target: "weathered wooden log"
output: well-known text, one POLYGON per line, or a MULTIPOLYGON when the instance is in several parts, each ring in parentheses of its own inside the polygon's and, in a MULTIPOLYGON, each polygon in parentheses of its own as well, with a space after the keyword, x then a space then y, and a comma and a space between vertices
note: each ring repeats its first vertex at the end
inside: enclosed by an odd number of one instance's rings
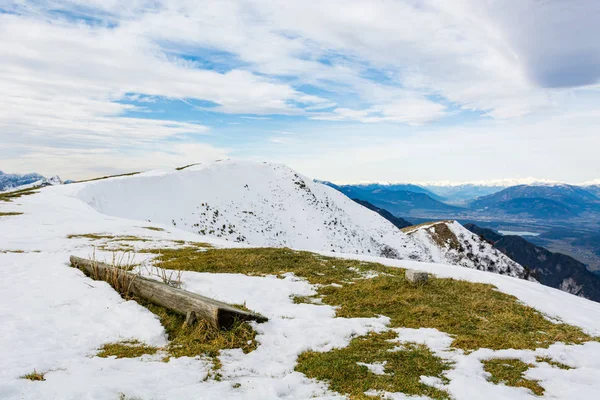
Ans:
POLYGON ((192 324, 198 319, 204 319, 217 329, 230 329, 236 320, 266 322, 267 318, 258 314, 238 309, 226 303, 173 287, 164 283, 149 279, 143 277, 112 266, 108 264, 73 256, 69 259, 73 266, 78 268, 94 279, 105 280, 112 284, 116 290, 128 292, 186 317, 186 323, 192 324))

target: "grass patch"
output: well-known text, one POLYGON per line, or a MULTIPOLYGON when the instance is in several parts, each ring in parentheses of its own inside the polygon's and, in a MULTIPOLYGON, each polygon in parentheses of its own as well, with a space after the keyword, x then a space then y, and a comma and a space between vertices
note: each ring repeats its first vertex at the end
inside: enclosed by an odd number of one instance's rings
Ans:
POLYGON ((403 275, 403 270, 388 268, 380 264, 338 259, 318 256, 313 253, 279 248, 221 249, 206 248, 207 244, 199 243, 189 247, 164 249, 150 249, 142 251, 157 254, 155 265, 168 269, 218 273, 240 273, 248 275, 280 275, 292 272, 297 276, 305 278, 312 284, 328 285, 332 283, 342 283, 362 278, 366 274, 372 272, 387 272, 392 274, 403 275))
POLYGON ((190 164, 176 168, 177 171, 180 171, 196 165, 199 165, 199 163, 194 163, 190 164))
POLYGON ((21 250, 0 250, 0 253, 10 253, 21 254, 26 252, 22 250, 21 250))
POLYGON ((430 222, 408 227, 402 229, 403 232, 409 235, 419 230, 420 228, 425 227, 426 232, 437 245, 443 248, 448 247, 451 249, 458 250, 462 247, 457 237, 448 226, 447 224, 453 221, 439 221, 437 222, 430 222))
POLYGON ((131 176, 136 175, 142 173, 140 172, 131 172, 133 173, 128 173, 113 175, 99 177, 85 180, 78 181, 75 183, 80 183, 96 181, 101 180, 118 177, 131 176))
POLYGON ((539 356, 535 358, 538 363, 546 363, 550 365, 564 370, 568 370, 573 369, 573 368, 569 366, 553 360, 552 358, 548 357, 543 357, 539 356))
POLYGON ((148 226, 149 227, 144 227, 144 229, 148 229, 149 230, 161 232, 165 230, 163 228, 148 226))
POLYGON ((210 326, 207 322, 200 320, 192 326, 186 326, 184 317, 170 311, 163 307, 152 304, 141 299, 135 299, 142 305, 158 316, 169 337, 169 343, 166 350, 172 357, 194 356, 205 355, 216 359, 221 350, 239 348, 248 353, 257 348, 257 343, 255 339, 256 333, 248 323, 240 321, 234 323, 233 327, 228 330, 220 330, 210 326))
POLYGON ((136 340, 128 340, 115 343, 105 344, 97 355, 99 357, 105 358, 113 356, 117 358, 135 358, 147 354, 151 355, 156 353, 159 349, 156 347, 149 346, 136 340))
POLYGON ((5 193, 0 193, 0 201, 8 202, 12 202, 13 200, 21 197, 38 193, 37 189, 39 189, 39 187, 35 188, 31 188, 14 191, 5 193))
POLYGON ((22 379, 27 379, 33 381, 45 381, 45 373, 37 372, 34 368, 34 371, 20 377, 22 379))
MULTIPOLYGON (((392 327, 424 328, 434 328, 455 336, 453 347, 469 351, 484 347, 496 350, 505 349, 533 349, 547 347, 556 342, 575 344, 595 340, 577 328, 566 324, 556 324, 548 320, 536 310, 522 304, 513 296, 498 291, 493 285, 446 279, 431 279, 426 285, 413 285, 405 279, 403 269, 387 267, 380 264, 338 259, 320 256, 307 252, 270 248, 238 249, 210 249, 203 251, 191 247, 176 249, 161 249, 155 261, 155 265, 168 269, 218 273, 240 273, 250 275, 280 275, 291 272, 319 286, 316 290, 324 303, 338 307, 337 316, 348 318, 386 316, 390 317, 392 327), (372 278, 365 279, 365 274, 379 274, 372 278)), ((310 299, 296 298, 296 302, 310 301, 310 299)), ((159 250, 148 250, 155 253, 159 250)))
MULTIPOLYGON (((149 310, 158 317, 168 336, 169 344, 162 349, 146 345, 134 340, 105 344, 98 353, 99 357, 135 358, 145 354, 155 354, 160 349, 167 353, 166 362, 171 357, 186 357, 207 356, 212 358, 215 371, 220 368, 220 363, 217 357, 221 350, 238 348, 247 353, 256 349, 257 343, 255 339, 256 333, 250 324, 244 321, 234 321, 233 326, 227 330, 214 328, 207 321, 201 320, 191 326, 185 324, 185 317, 130 293, 130 286, 135 278, 135 274, 123 276, 121 270, 131 271, 138 268, 146 268, 146 272, 155 278, 173 286, 181 282, 172 282, 171 273, 179 271, 171 271, 155 266, 147 267, 131 264, 129 259, 124 256, 120 257, 114 255, 112 263, 113 267, 103 274, 91 273, 92 279, 100 279, 107 282, 126 299, 135 301, 149 310)), ((215 372, 210 376, 214 379, 218 379, 219 374, 215 372)), ((251 311, 242 305, 235 305, 235 307, 251 311)), ((179 274, 174 279, 179 280, 179 274)))
POLYGON ((393 276, 385 275, 366 280, 358 280, 354 284, 337 287, 328 286, 318 289, 325 303, 338 306, 337 315, 343 317, 374 317, 378 315, 385 315, 391 318, 391 327, 424 328, 434 328, 454 336, 453 347, 469 351, 481 348, 500 349, 534 349, 542 347, 546 348, 556 342, 579 344, 593 339, 578 328, 565 324, 556 324, 548 320, 536 310, 522 304, 514 297, 498 291, 491 285, 447 279, 431 279, 426 285, 420 286, 411 285, 403 276, 393 276))
POLYGON ((0 217, 10 216, 14 216, 23 215, 23 213, 19 212, 0 212, 0 217))
POLYGON ((397 345, 391 341, 397 336, 392 330, 381 334, 373 333, 353 339, 347 347, 323 353, 310 351, 300 354, 297 370, 312 378, 329 382, 329 388, 337 392, 349 395, 351 399, 361 399, 374 398, 364 394, 369 390, 392 392, 401 392, 408 395, 425 395, 435 399, 448 399, 449 395, 445 391, 420 383, 421 375, 434 376, 445 380, 443 373, 452 367, 449 363, 437 357, 426 346, 411 344, 405 344, 401 350, 390 351, 397 345), (367 367, 358 364, 359 362, 368 364, 379 363, 385 363, 384 369, 385 375, 374 374, 367 367))
MULTIPOLYGON (((256 333, 248 323, 241 321, 236 321, 230 330, 220 330, 213 327, 206 321, 200 320, 192 326, 185 325, 185 318, 161 306, 156 305, 140 298, 133 297, 133 299, 156 315, 168 334, 169 344, 163 349, 146 345, 134 340, 105 344, 97 355, 99 357, 136 358, 145 354, 152 355, 161 349, 168 354, 162 361, 167 361, 172 357, 189 357, 206 356, 212 358, 215 371, 221 367, 218 357, 222 349, 242 349, 243 353, 248 353, 256 349, 258 345, 255 339, 256 333)), ((218 374, 214 373, 212 378, 217 378, 218 374)))
POLYGON ((67 239, 80 239, 101 240, 105 240, 114 242, 115 241, 134 241, 147 242, 152 239, 142 238, 137 236, 125 235, 118 236, 106 234, 100 234, 90 233, 88 234, 73 234, 67 235, 67 239))
POLYGON ((485 371, 491 374, 491 377, 487 379, 492 383, 497 384, 502 383, 508 386, 517 387, 523 387, 532 391, 535 395, 540 396, 545 392, 544 388, 539 385, 538 381, 526 379, 523 374, 533 365, 524 363, 523 361, 516 359, 492 359, 482 361, 485 371))

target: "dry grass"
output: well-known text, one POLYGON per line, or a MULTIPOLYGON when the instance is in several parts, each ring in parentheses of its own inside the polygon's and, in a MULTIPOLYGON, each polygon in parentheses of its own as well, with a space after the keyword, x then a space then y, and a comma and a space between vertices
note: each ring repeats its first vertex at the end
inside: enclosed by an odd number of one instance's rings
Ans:
POLYGON ((535 358, 538 363, 546 363, 550 365, 564 370, 568 370, 573 369, 573 368, 569 366, 553 360, 551 357, 541 357, 539 356, 535 358))
MULTIPOLYGON (((153 304, 141 298, 132 298, 143 306, 147 308, 159 318, 168 335, 169 343, 165 348, 161 349, 143 344, 137 341, 127 341, 107 344, 103 346, 98 354, 99 357, 134 358, 147 354, 152 355, 161 350, 165 352, 166 356, 163 361, 167 361, 172 357, 189 357, 206 356, 212 358, 215 370, 220 369, 220 363, 217 357, 222 349, 242 349, 245 354, 256 349, 258 344, 255 339, 256 333, 248 323, 240 321, 236 321, 230 330, 218 330, 204 320, 200 320, 192 326, 185 325, 185 318, 163 307, 153 304)), ((217 373, 212 377, 218 377, 217 373)))
POLYGON ((437 245, 443 248, 448 246, 450 249, 459 250, 461 249, 461 244, 456 236, 448 226, 447 224, 453 221, 440 221, 438 222, 429 222, 414 226, 403 228, 402 231, 410 235, 415 232, 420 228, 425 227, 426 232, 437 245))
POLYGON ((0 250, 0 253, 10 253, 21 254, 26 252, 22 250, 21 250, 0 250))
MULTIPOLYGON (((154 313, 160 320, 168 335, 169 343, 167 347, 163 349, 168 355, 165 361, 170 357, 194 357, 204 355, 212 358, 216 369, 221 368, 217 357, 222 349, 240 348, 247 353, 258 347, 255 339, 256 333, 249 323, 237 320, 229 330, 222 330, 212 327, 208 322, 201 320, 192 326, 188 326, 185 322, 185 317, 131 294, 131 286, 142 270, 148 268, 152 275, 173 286, 180 286, 181 271, 168 271, 159 266, 146 266, 133 264, 133 255, 119 255, 113 254, 113 260, 110 268, 106 270, 99 268, 97 261, 92 267, 91 273, 83 271, 94 279, 103 280, 107 282, 126 299, 134 300, 154 313)), ((154 354, 160 349, 133 341, 105 344, 100 350, 98 356, 103 357, 115 356, 119 358, 134 358, 146 354, 154 354)), ((212 378, 218 378, 216 372, 212 378)), ((239 308, 246 308, 243 306, 235 306, 239 308)))
POLYGON ((105 358, 113 356, 117 358, 135 358, 146 354, 151 355, 155 354, 159 349, 156 347, 149 346, 136 340, 128 340, 115 343, 106 344, 102 347, 97 355, 99 357, 105 358))
POLYGON ((149 230, 161 232, 165 230, 163 228, 148 226, 146 227, 144 227, 144 229, 148 229, 149 230))
POLYGON ((0 212, 0 217, 13 216, 23 215, 23 213, 19 212, 0 212))
POLYGON ((152 239, 137 237, 139 236, 125 235, 113 235, 98 233, 89 233, 87 234, 73 234, 67 235, 67 239, 79 239, 100 240, 104 240, 109 242, 124 241, 130 241, 147 242, 152 239))
POLYGON ((176 168, 177 171, 180 171, 196 165, 199 165, 199 163, 191 163, 193 164, 189 164, 181 167, 176 168))
POLYGON ((27 379, 33 381, 45 381, 45 373, 43 373, 37 372, 34 368, 34 371, 20 377, 22 379, 27 379))
POLYGON ((36 190, 40 188, 28 188, 30 189, 26 189, 10 192, 4 193, 0 193, 0 201, 8 202, 12 202, 13 200, 21 197, 38 193, 38 191, 36 190))
POLYGON ((99 177, 85 180, 78 181, 75 183, 79 183, 88 182, 101 180, 118 177, 131 176, 136 175, 142 173, 140 172, 131 172, 133 173, 128 173, 113 175, 99 177))
POLYGON ((353 399, 373 398, 364 394, 370 390, 393 392, 399 392, 409 395, 423 395, 435 399, 449 399, 448 393, 420 382, 421 375, 432 376, 445 380, 443 373, 451 368, 451 364, 437 357, 424 345, 406 344, 399 351, 393 348, 397 345, 391 341, 397 336, 393 331, 378 334, 374 333, 353 339, 347 347, 323 353, 310 351, 300 354, 297 370, 312 378, 329 382, 330 389, 340 393, 347 394, 353 399), (368 364, 379 363, 385 363, 384 375, 373 374, 367 367, 358 364, 359 362, 368 364))
MULTIPOLYGON (((404 277, 404 269, 386 267, 380 264, 330 258, 306 252, 269 248, 239 249, 211 249, 200 251, 192 246, 178 249, 161 249, 155 264, 166 269, 219 273, 241 273, 249 275, 280 275, 291 272, 313 284, 319 284, 318 295, 324 303, 338 307, 337 316, 351 318, 384 315, 390 317, 392 327, 434 328, 455 336, 453 346, 469 351, 484 347, 494 349, 534 349, 548 346, 556 342, 577 343, 594 340, 578 328, 565 324, 554 324, 533 308, 525 306, 514 297, 499 291, 492 285, 447 279, 432 279, 425 285, 411 285, 404 277), (374 273, 379 275, 369 279, 364 278, 365 274, 374 273), (342 286, 331 286, 332 282, 342 286)), ((311 300, 298 298, 297 302, 311 300)))
POLYGON ((170 356, 174 357, 206 355, 214 358, 218 362, 216 358, 223 349, 241 348, 245 353, 255 350, 257 346, 255 339, 256 333, 248 323, 239 321, 234 323, 233 327, 228 330, 220 330, 213 327, 206 321, 200 320, 192 326, 185 325, 185 318, 164 308, 140 299, 135 299, 142 305, 158 316, 169 337, 169 343, 166 350, 170 356))
POLYGON ((411 285, 403 276, 392 276, 384 275, 367 280, 358 280, 354 284, 337 287, 328 286, 318 289, 325 303, 338 306, 337 315, 341 317, 374 317, 378 315, 385 315, 391 318, 391 326, 396 327, 421 328, 434 328, 454 336, 453 347, 469 351, 481 348, 499 349, 533 349, 547 347, 556 342, 579 344, 593 339, 576 327, 565 324, 554 324, 537 311, 520 303, 516 298, 498 291, 491 285, 446 279, 432 279, 424 286, 411 285))
POLYGON ((524 363, 523 361, 516 359, 491 359, 482 361, 485 371, 491 374, 491 377, 487 379, 494 384, 500 383, 514 387, 523 387, 532 391, 535 395, 540 396, 545 392, 544 388, 539 385, 538 381, 527 379, 524 377, 524 373, 533 365, 524 363))

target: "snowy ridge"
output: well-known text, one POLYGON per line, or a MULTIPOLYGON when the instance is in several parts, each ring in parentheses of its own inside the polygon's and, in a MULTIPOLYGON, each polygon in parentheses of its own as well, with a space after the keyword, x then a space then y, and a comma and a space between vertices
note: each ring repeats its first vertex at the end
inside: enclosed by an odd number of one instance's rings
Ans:
POLYGON ((438 222, 428 223, 412 227, 404 228, 403 231, 419 242, 428 244, 428 248, 438 250, 432 253, 434 262, 441 263, 448 263, 474 269, 496 273, 524 279, 528 279, 528 272, 524 267, 512 260, 475 234, 471 232, 455 221, 442 221, 438 222))
POLYGON ((255 246, 286 247, 361 254, 382 255, 426 261, 432 260, 427 250, 410 239, 389 222, 375 213, 357 204, 332 188, 313 182, 282 165, 259 163, 222 161, 217 163, 192 167, 182 171, 159 171, 116 179, 110 179, 88 183, 77 193, 78 197, 100 212, 109 215, 166 224, 199 234, 255 246))

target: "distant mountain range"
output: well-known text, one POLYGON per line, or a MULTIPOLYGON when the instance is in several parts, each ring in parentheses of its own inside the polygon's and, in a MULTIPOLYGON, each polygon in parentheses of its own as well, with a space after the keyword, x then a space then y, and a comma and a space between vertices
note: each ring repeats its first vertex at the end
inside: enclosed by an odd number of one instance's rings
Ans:
POLYGON ((513 214, 525 213, 533 217, 542 218, 551 217, 549 218, 571 217, 585 211, 600 210, 600 199, 585 189, 570 185, 550 185, 538 186, 520 185, 505 189, 493 194, 479 198, 469 204, 470 208, 478 210, 487 209, 503 211, 513 214))
POLYGON ((39 186, 62 184, 62 180, 57 176, 47 178, 37 173, 21 174, 8 174, 0 171, 0 192, 5 191, 22 189, 39 186))
POLYGON ((336 185, 330 182, 322 182, 351 198, 366 201, 377 207, 383 208, 395 215, 403 215, 411 213, 417 210, 440 211, 458 211, 460 208, 441 202, 442 198, 426 189, 413 185, 381 185, 377 184, 361 185, 336 185))
POLYGON ((567 219, 588 212, 600 212, 600 198, 593 193, 600 187, 592 185, 584 187, 562 184, 542 184, 513 186, 508 188, 479 186, 438 186, 432 189, 406 184, 399 185, 383 184, 338 185, 327 182, 323 182, 350 197, 366 201, 397 216, 422 216, 423 211, 440 213, 440 217, 455 214, 476 213, 481 217, 491 217, 501 215, 522 215, 529 218, 538 218, 567 219), (483 196, 476 196, 483 193, 488 193, 483 196))

